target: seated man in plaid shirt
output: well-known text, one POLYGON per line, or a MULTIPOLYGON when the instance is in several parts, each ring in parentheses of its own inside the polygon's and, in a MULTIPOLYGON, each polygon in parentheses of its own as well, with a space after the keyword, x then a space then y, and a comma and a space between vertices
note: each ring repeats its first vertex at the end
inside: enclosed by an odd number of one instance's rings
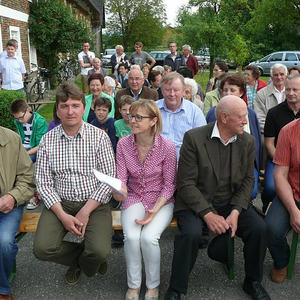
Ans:
POLYGON ((93 174, 93 168, 110 176, 115 176, 115 164, 114 153, 108 136, 104 131, 84 122, 82 118, 85 108, 85 102, 83 94, 79 88, 70 84, 64 84, 58 87, 56 94, 56 103, 57 115, 61 121, 60 125, 43 136, 37 157, 35 178, 38 192, 45 205, 41 215, 34 241, 34 253, 36 257, 42 260, 50 261, 69 266, 65 279, 68 284, 73 285, 77 284, 83 271, 88 276, 92 276, 98 272, 103 275, 107 270, 106 260, 110 251, 112 222, 110 209, 108 203, 111 198, 111 191, 109 187, 99 182, 93 174), (62 240, 68 231, 76 237, 84 237, 83 242, 79 243, 62 240))

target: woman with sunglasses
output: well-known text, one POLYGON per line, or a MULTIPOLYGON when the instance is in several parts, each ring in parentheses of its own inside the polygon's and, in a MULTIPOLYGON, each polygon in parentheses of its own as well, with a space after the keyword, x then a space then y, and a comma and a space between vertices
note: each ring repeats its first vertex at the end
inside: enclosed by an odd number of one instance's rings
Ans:
POLYGON ((162 233, 167 227, 172 219, 174 202, 173 194, 175 189, 176 173, 176 152, 174 144, 169 140, 161 136, 162 122, 160 112, 154 101, 145 99, 134 102, 131 106, 128 116, 132 134, 123 138, 118 142, 116 158, 117 162, 117 176, 122 182, 123 195, 112 193, 115 199, 122 202, 122 209, 121 218, 124 234, 124 247, 127 270, 127 278, 128 288, 125 299, 138 300, 142 279, 142 258, 145 266, 147 292, 146 290, 145 300, 158 300, 160 277, 160 253, 159 240, 162 233))

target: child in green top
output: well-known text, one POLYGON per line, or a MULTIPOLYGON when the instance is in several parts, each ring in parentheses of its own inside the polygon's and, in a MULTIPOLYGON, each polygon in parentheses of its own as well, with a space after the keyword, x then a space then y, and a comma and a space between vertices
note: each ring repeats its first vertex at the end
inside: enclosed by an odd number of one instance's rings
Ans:
MULTIPOLYGON (((35 162, 41 138, 47 132, 48 126, 47 121, 41 115, 36 112, 31 112, 31 111, 27 103, 24 99, 15 99, 11 104, 10 111, 14 118, 14 122, 18 133, 21 137, 22 143, 28 154, 33 162, 35 162)), ((26 206, 27 209, 34 209, 39 206, 40 201, 37 196, 36 191, 34 196, 26 206)))
POLYGON ((115 121, 114 126, 115 124, 116 133, 116 137, 121 138, 131 134, 131 129, 129 126, 129 120, 127 115, 129 112, 130 107, 133 102, 134 102, 134 98, 132 96, 128 95, 123 95, 120 100, 119 111, 122 117, 122 119, 115 121))
POLYGON ((35 162, 36 156, 39 146, 40 141, 43 135, 47 132, 48 126, 47 121, 41 115, 36 112, 31 112, 31 111, 27 103, 24 99, 16 99, 11 103, 10 110, 15 120, 14 121, 16 127, 19 135, 21 136, 22 143, 33 162, 35 162))

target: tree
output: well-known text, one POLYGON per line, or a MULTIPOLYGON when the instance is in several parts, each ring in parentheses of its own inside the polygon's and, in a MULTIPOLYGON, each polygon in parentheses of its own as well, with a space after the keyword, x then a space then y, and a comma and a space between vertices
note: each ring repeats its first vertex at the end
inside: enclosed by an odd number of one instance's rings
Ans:
POLYGON ((38 53, 38 56, 44 66, 50 70, 51 74, 51 84, 55 83, 55 75, 56 75, 59 62, 59 53, 63 54, 67 54, 72 57, 73 52, 76 51, 82 47, 82 43, 86 41, 90 42, 90 31, 83 20, 75 17, 62 1, 56 0, 38 0, 40 1, 31 3, 30 9, 31 11, 29 19, 30 37, 33 44, 36 48, 38 53))
POLYGON ((251 38, 251 50, 258 58, 271 52, 281 50, 298 50, 300 47, 300 5, 299 0, 263 0, 255 2, 251 20, 247 23, 248 31, 248 37, 251 38), (258 43, 260 47, 256 47, 258 43))
POLYGON ((220 1, 214 0, 207 1, 203 0, 190 0, 188 6, 184 7, 178 17, 179 26, 178 31, 182 33, 182 37, 184 38, 184 42, 190 44, 194 49, 205 48, 209 48, 210 56, 210 78, 211 76, 215 58, 223 56, 226 52, 225 46, 228 36, 227 38, 228 33, 220 16, 220 10, 221 8, 220 1), (194 12, 194 8, 198 8, 196 12, 194 12))
POLYGON ((163 33, 163 27, 165 23, 166 17, 164 4, 159 0, 112 0, 106 2, 106 9, 109 16, 106 25, 107 31, 111 36, 117 32, 122 39, 122 43, 126 51, 133 46, 136 41, 140 41, 144 43, 147 48, 152 47, 160 44, 163 33))

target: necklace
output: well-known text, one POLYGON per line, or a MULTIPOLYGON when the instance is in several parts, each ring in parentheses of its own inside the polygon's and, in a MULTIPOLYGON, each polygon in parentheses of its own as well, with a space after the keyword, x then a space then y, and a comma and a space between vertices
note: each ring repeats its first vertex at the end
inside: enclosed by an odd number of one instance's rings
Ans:
POLYGON ((142 162, 143 163, 144 163, 147 157, 149 152, 152 147, 153 143, 150 145, 138 145, 138 150, 140 158, 142 162))

